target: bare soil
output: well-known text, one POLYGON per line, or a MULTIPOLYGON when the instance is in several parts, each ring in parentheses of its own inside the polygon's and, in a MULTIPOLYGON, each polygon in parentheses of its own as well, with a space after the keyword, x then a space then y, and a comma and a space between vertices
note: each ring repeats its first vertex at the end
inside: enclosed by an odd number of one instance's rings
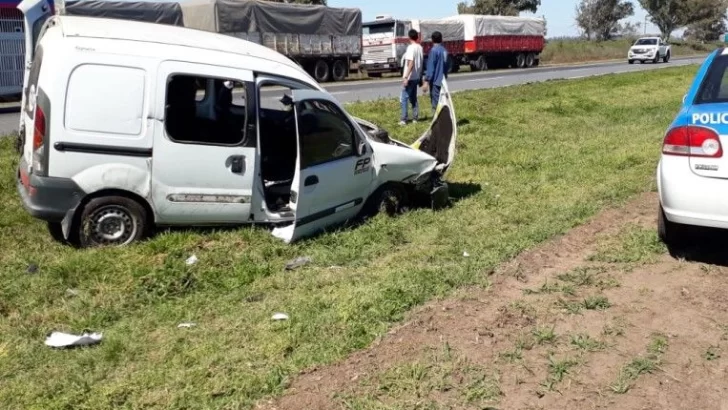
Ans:
POLYGON ((523 254, 490 274, 491 287, 466 289, 448 299, 431 303, 411 313, 406 321, 365 350, 355 353, 341 363, 299 374, 282 398, 259 406, 270 409, 415 408, 576 409, 728 409, 728 359, 722 350, 728 347, 728 298, 725 291, 728 272, 721 244, 727 243, 721 234, 704 232, 692 249, 661 251, 636 261, 609 263, 592 256, 610 246, 619 249, 625 228, 653 231, 656 223, 657 198, 654 192, 638 197, 624 208, 607 210, 588 223, 523 254), (429 371, 414 378, 416 387, 407 387, 407 373, 398 370, 420 363, 429 371), (494 377, 495 391, 476 381, 467 374, 474 369, 494 377), (442 350, 457 357, 451 370, 438 373, 443 367, 442 350), (579 334, 595 343, 590 349, 573 342, 579 334), (651 365, 636 372, 634 364, 645 361, 651 365), (587 307, 595 299, 609 302, 587 307), (433 374, 447 382, 432 382, 433 374), (548 329, 553 329, 553 338, 548 337, 548 329))

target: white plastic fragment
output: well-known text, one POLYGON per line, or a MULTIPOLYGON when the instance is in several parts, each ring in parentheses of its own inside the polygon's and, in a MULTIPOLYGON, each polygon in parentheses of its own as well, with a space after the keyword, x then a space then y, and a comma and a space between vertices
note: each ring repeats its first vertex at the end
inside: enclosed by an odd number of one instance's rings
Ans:
POLYGON ((178 326, 178 328, 191 328, 197 325, 194 323, 180 323, 178 326))
POLYGON ((199 260, 196 255, 193 255, 186 260, 186 264, 189 266, 196 264, 199 260))
POLYGON ((45 341, 46 346, 57 348, 87 346, 97 344, 101 342, 102 338, 102 334, 98 333, 85 333, 79 336, 60 332, 52 332, 45 341))
POLYGON ((289 320, 289 316, 287 314, 283 313, 277 313, 272 316, 272 320, 275 321, 284 321, 289 320))
POLYGON ((466 250, 463 254, 463 257, 470 257, 470 255, 466 250))

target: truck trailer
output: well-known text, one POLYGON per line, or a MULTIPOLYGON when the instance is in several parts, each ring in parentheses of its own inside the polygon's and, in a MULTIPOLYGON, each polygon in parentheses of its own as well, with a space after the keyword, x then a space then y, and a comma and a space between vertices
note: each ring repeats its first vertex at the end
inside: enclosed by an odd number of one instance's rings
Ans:
POLYGON ((420 35, 419 39, 426 55, 432 47, 431 34, 435 31, 440 31, 443 35, 443 46, 448 50, 451 72, 457 72, 462 65, 469 65, 473 71, 481 71, 490 68, 502 68, 509 67, 526 68, 538 65, 540 61, 540 55, 545 45, 545 20, 538 18, 463 14, 440 19, 397 19, 390 16, 378 16, 374 21, 363 24, 363 45, 362 68, 370 77, 378 77, 387 72, 402 72, 402 58, 409 42, 408 33, 410 29, 416 29, 420 35))
POLYGON ((362 52, 362 15, 360 9, 280 3, 257 0, 188 0, 181 3, 186 27, 235 36, 273 49, 295 61, 319 82, 336 81, 344 80, 349 74, 353 66, 358 66, 362 52))

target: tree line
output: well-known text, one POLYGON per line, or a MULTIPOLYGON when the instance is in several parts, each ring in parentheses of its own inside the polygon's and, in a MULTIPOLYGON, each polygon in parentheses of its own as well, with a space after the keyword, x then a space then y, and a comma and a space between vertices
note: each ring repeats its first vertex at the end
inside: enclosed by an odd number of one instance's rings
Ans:
MULTIPOLYGON (((669 39, 674 31, 681 28, 686 28, 685 37, 699 41, 713 41, 718 40, 719 36, 726 31, 726 13, 728 9, 728 0, 638 0, 639 5, 648 12, 648 18, 660 31, 663 39, 669 39)), ((576 8, 576 23, 586 38, 600 40, 607 40, 619 35, 636 35, 641 23, 620 23, 621 20, 634 15, 634 6, 632 2, 623 0, 581 0, 576 8)))

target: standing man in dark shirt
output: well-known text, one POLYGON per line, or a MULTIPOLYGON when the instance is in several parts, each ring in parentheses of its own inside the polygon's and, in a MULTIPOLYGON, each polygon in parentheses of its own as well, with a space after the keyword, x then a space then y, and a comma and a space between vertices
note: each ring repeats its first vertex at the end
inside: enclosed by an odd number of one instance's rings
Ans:
POLYGON ((425 92, 429 88, 431 100, 433 116, 434 116, 439 100, 443 79, 447 79, 447 74, 449 70, 448 58, 448 54, 442 43, 443 39, 442 34, 438 31, 434 31, 431 38, 434 45, 428 55, 426 71, 425 83, 423 88, 425 92))

